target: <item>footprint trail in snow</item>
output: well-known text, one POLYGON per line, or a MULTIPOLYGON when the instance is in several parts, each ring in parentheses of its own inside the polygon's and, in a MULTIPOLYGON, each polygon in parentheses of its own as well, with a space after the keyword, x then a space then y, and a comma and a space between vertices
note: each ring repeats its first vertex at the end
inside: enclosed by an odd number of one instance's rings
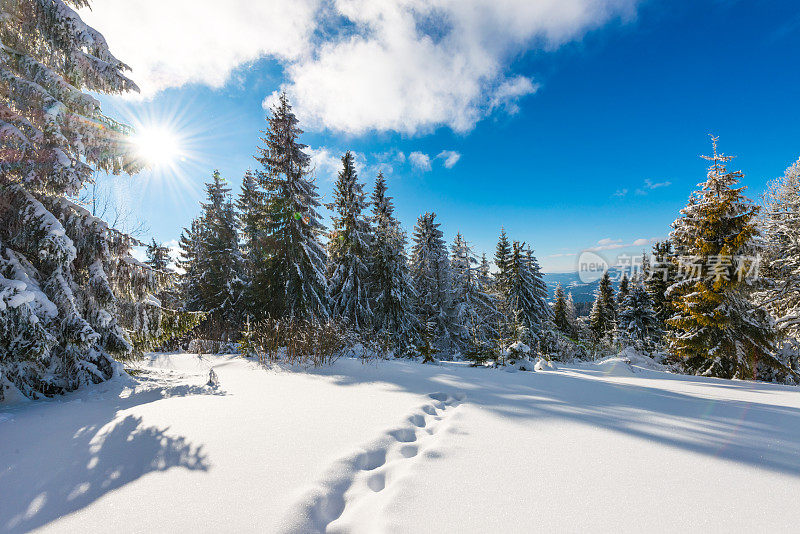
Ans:
POLYGON ((371 525, 371 530, 375 529, 381 518, 383 510, 391 499, 390 492, 392 484, 408 475, 422 457, 428 453, 431 458, 439 457, 435 447, 445 435, 442 431, 458 407, 467 397, 462 393, 433 393, 429 395, 430 401, 419 408, 406 418, 405 424, 388 431, 362 450, 339 460, 332 466, 314 490, 310 492, 294 506, 287 518, 285 532, 351 532, 360 530, 359 525, 371 525))

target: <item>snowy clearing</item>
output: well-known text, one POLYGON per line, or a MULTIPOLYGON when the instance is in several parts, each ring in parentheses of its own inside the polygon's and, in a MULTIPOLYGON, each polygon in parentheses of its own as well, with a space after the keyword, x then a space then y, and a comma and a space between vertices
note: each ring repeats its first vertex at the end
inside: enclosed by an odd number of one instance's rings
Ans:
POLYGON ((732 531, 791 529, 800 519, 796 502, 800 487, 800 391, 790 386, 673 375, 628 364, 621 358, 533 373, 471 368, 461 364, 423 365, 411 362, 340 360, 332 368, 304 371, 262 368, 237 356, 151 355, 134 377, 123 377, 49 401, 0 405, 0 532, 153 531, 367 532, 732 531), (218 387, 206 386, 212 367, 220 382, 218 387))

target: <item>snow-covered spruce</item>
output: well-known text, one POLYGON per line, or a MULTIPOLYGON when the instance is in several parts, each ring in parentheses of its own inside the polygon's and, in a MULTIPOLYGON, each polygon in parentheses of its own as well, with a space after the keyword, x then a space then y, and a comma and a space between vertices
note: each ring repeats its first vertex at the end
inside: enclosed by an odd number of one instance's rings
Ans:
POLYGON ((342 158, 343 169, 339 172, 334 188, 334 207, 333 229, 329 237, 328 271, 331 313, 334 319, 343 321, 359 332, 369 328, 373 318, 370 302, 369 288, 370 278, 370 265, 369 251, 372 243, 370 224, 362 212, 368 207, 362 184, 358 180, 352 153, 348 151, 342 158))
POLYGON ((756 306, 751 299, 753 278, 747 276, 756 239, 759 233, 756 223, 758 208, 741 194, 745 188, 737 186, 743 173, 739 171, 728 172, 726 164, 732 157, 717 153, 717 139, 713 138, 713 155, 704 158, 711 162, 706 179, 692 195, 674 225, 670 237, 675 246, 677 256, 690 266, 682 265, 686 274, 671 285, 666 295, 672 299, 676 312, 667 322, 671 330, 668 338, 671 350, 683 360, 688 369, 699 374, 748 379, 757 377, 759 367, 780 368, 786 373, 793 374, 773 356, 774 331, 769 317, 763 308, 756 306))
POLYGON ((414 230, 410 268, 411 276, 417 296, 417 313, 422 326, 421 333, 425 336, 433 336, 431 342, 436 350, 443 351, 450 350, 458 345, 454 339, 459 328, 454 319, 452 285, 449 260, 443 234, 435 220, 436 214, 428 212, 419 217, 414 230))
POLYGON ((787 169, 784 176, 771 182, 765 197, 764 208, 761 221, 765 236, 764 260, 762 268, 769 280, 758 294, 758 301, 767 307, 776 319, 776 326, 782 332, 795 339, 800 338, 800 159, 787 169))
POLYGON ((484 256, 482 266, 478 267, 471 245, 458 232, 451 247, 451 257, 450 261, 452 277, 453 300, 452 304, 455 324, 461 328, 454 333, 462 350, 467 349, 470 344, 483 344, 496 337, 497 333, 498 308, 495 297, 488 290, 488 265, 484 256))
POLYGON ((625 297, 620 304, 616 337, 623 344, 632 346, 638 350, 651 350, 661 335, 660 323, 653 308, 651 299, 641 283, 635 281, 630 284, 625 297))
POLYGON ((258 239, 248 249, 254 269, 249 296, 255 317, 287 318, 317 322, 324 321, 330 316, 325 272, 326 252, 320 238, 325 231, 318 212, 320 202, 317 187, 310 177, 310 158, 304 151, 306 146, 297 141, 302 132, 285 94, 281 94, 277 103, 272 107, 256 158, 262 167, 255 172, 258 187, 263 193, 263 203, 260 212, 258 239))
POLYGON ((206 184, 207 200, 201 204, 202 213, 181 236, 182 266, 186 273, 183 278, 183 291, 187 310, 207 312, 225 335, 235 332, 242 319, 242 303, 244 287, 244 261, 239 245, 237 215, 225 181, 216 170, 210 182, 206 184))
POLYGON ((103 115, 98 101, 86 92, 118 93, 136 89, 136 85, 123 74, 127 67, 110 53, 102 35, 88 25, 62 0, 0 3, 0 196, 4 200, 0 205, 0 375, 29 397, 59 393, 110 378, 115 372, 114 355, 125 355, 133 349, 125 325, 147 316, 146 328, 158 328, 157 304, 148 298, 163 280, 160 274, 129 256, 132 239, 116 231, 71 200, 97 170, 113 173, 134 171, 138 165, 127 149, 128 128, 103 115))
POLYGON ((398 355, 408 354, 419 342, 419 324, 413 309, 415 293, 411 282, 405 248, 406 244, 406 236, 394 214, 392 198, 386 195, 387 187, 383 173, 378 173, 371 199, 372 203, 373 234, 371 252, 371 292, 373 296, 373 326, 379 336, 388 337, 391 345, 398 355))
POLYGON ((606 271, 603 275, 595 295, 595 299, 590 313, 589 320, 592 335, 595 341, 599 341, 613 333, 615 327, 616 317, 616 307, 613 288, 611 283, 609 271, 606 271))

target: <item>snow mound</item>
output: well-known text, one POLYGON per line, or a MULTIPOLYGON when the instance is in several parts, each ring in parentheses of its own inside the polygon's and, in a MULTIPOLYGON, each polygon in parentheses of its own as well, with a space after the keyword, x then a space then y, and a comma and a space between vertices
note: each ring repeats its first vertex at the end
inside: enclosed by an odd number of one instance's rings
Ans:
POLYGON ((665 366, 657 362, 652 358, 644 354, 639 353, 633 347, 625 347, 618 355, 606 358, 597 362, 597 366, 604 370, 608 375, 619 376, 631 376, 641 370, 662 371, 666 370, 665 366))
POLYGON ((557 370, 557 366, 553 362, 542 358, 538 358, 534 367, 535 372, 548 371, 552 371, 557 370))
POLYGON ((628 358, 620 356, 613 356, 604 359, 596 363, 597 367, 607 376, 633 376, 635 372, 631 365, 631 361, 628 358))

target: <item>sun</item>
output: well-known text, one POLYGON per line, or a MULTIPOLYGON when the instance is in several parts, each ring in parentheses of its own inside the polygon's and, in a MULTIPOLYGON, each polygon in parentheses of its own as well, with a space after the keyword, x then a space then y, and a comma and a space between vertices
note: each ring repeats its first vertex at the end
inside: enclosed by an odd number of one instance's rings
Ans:
POLYGON ((154 168, 165 168, 174 166, 181 156, 181 145, 179 137, 176 132, 166 126, 158 125, 142 126, 138 128, 132 138, 133 143, 138 156, 147 165, 154 168))

